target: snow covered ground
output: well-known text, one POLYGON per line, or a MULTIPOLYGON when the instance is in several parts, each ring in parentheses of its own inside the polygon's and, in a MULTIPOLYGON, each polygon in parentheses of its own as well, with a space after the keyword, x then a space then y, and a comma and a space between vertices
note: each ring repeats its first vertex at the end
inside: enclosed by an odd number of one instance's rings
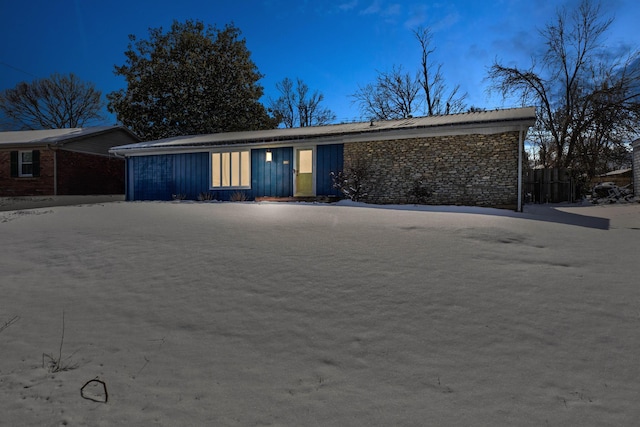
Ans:
POLYGON ((8 197, 0 197, 0 211, 19 210, 57 206, 63 206, 100 203, 115 201, 125 201, 125 195, 91 195, 87 196, 83 195, 79 196, 72 195, 54 196, 45 195, 43 196, 30 196, 8 197))
MULTIPOLYGON (((110 425, 454 426, 465 425, 636 426, 640 414, 640 204, 617 206, 527 206, 525 213, 476 208, 363 206, 344 203, 335 205, 252 203, 115 202, 0 212, 0 424, 13 426, 110 425), (106 403, 83 399, 80 387, 95 377, 105 382, 109 395, 106 403), (51 373, 46 365, 61 356, 60 365, 74 369, 51 373)), ((103 389, 94 381, 84 394, 104 401, 103 389)))

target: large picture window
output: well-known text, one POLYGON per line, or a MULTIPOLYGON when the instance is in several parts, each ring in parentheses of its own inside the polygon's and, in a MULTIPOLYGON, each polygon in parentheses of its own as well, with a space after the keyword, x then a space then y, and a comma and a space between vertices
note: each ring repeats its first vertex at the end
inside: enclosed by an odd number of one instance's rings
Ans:
POLYGON ((211 188, 250 188, 250 153, 247 149, 243 151, 233 151, 227 152, 211 153, 211 188))

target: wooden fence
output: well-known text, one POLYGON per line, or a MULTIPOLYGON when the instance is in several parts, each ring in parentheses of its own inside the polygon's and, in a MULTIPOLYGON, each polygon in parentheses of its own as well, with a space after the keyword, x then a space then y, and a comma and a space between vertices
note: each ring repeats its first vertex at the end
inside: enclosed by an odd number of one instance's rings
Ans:
POLYGON ((567 169, 555 168, 551 169, 533 169, 524 172, 524 188, 525 202, 532 203, 548 203, 575 202, 579 196, 577 193, 576 182, 567 169))

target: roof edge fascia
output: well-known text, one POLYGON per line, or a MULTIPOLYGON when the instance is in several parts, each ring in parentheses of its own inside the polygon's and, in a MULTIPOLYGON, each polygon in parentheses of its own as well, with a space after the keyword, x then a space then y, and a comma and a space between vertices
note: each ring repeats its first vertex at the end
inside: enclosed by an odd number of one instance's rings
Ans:
POLYGON ((39 149, 44 150, 53 148, 53 144, 49 143, 44 143, 40 141, 35 142, 29 141, 30 142, 13 143, 0 145, 0 151, 6 152, 7 151, 12 151, 19 150, 17 151, 33 150, 37 150, 39 149))
POLYGON ((451 124, 446 124, 397 129, 383 129, 385 130, 322 135, 296 138, 287 138, 279 140, 252 141, 235 143, 231 142, 223 144, 207 143, 188 145, 122 148, 115 147, 109 150, 110 153, 122 156, 134 156, 204 152, 219 150, 223 151, 232 148, 276 148, 285 146, 320 145, 408 139, 419 137, 432 137, 458 135, 485 134, 495 134, 505 132, 518 131, 532 126, 535 122, 535 118, 517 118, 508 120, 498 120, 483 122, 470 122, 451 124))
MULTIPOLYGON (((50 145, 55 145, 60 146, 71 143, 76 142, 84 139, 91 138, 118 131, 123 131, 138 141, 141 141, 140 137, 139 137, 129 129, 124 126, 118 125, 114 125, 116 126, 101 127, 101 129, 79 135, 73 135, 66 137, 61 138, 56 142, 50 143, 50 145)), ((83 129, 91 129, 91 126, 86 128, 80 128, 83 129)))
MULTIPOLYGON (((0 150, 15 149, 21 150, 29 148, 33 149, 40 148, 46 148, 61 147, 67 144, 117 131, 122 131, 130 136, 136 141, 141 142, 141 138, 124 126, 118 125, 110 126, 99 127, 100 130, 90 131, 76 135, 67 135, 53 136, 26 141, 2 143, 0 146, 0 150)), ((87 127, 85 128, 76 128, 79 129, 92 129, 92 127, 87 127)), ((14 131, 18 133, 23 131, 14 131)))

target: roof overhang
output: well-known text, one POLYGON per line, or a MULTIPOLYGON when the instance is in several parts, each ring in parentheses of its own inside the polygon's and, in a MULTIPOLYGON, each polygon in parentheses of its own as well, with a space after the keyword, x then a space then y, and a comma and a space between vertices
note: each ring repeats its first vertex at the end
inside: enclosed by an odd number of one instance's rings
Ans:
POLYGON ((109 151, 117 155, 130 156, 154 155, 227 150, 231 147, 238 148, 274 148, 283 146, 318 145, 406 139, 457 135, 492 134, 515 131, 525 131, 535 123, 536 116, 534 106, 516 109, 433 117, 380 122, 369 122, 326 126, 311 128, 277 129, 258 131, 186 136, 114 147, 109 151))
POLYGON ((0 149, 22 150, 29 149, 55 149, 63 147, 67 144, 102 135, 115 132, 123 132, 139 142, 140 138, 124 126, 108 126, 106 127, 70 128, 56 129, 0 132, 0 149))

